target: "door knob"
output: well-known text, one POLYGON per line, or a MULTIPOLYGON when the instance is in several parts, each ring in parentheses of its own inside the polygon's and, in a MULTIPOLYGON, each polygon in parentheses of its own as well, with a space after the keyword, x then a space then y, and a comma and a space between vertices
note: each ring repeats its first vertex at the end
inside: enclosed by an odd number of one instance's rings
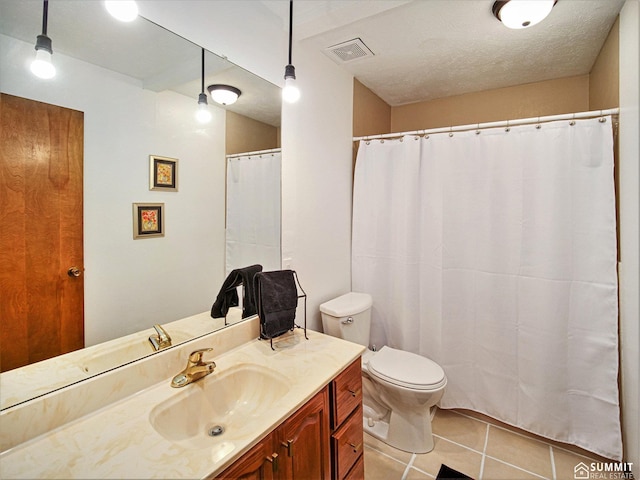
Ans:
POLYGON ((67 272, 70 277, 77 277, 81 276, 82 272, 81 271, 78 267, 74 266, 73 266, 68 269, 68 272, 67 272))

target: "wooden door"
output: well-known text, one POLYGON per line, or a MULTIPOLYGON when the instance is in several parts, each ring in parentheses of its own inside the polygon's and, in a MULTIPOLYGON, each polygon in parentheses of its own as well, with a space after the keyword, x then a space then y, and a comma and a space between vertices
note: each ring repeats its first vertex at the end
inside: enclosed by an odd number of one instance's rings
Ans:
POLYGON ((328 388, 324 388, 279 427, 276 432, 279 445, 279 464, 280 478, 297 480, 314 479, 330 479, 331 473, 329 448, 329 413, 328 388))
POLYGON ((83 289, 83 113, 72 110, 5 94, 0 95, 0 371, 5 371, 84 347, 83 289), (70 267, 77 267, 80 276, 76 277, 67 274, 70 267))

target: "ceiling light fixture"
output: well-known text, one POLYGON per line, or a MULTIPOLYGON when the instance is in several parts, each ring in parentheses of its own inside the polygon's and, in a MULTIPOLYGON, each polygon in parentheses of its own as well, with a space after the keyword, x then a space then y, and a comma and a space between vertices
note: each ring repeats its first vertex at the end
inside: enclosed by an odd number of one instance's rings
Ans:
POLYGON ((43 11, 42 34, 37 36, 37 40, 35 46, 36 54, 35 58, 30 67, 33 74, 43 79, 49 79, 55 76, 56 72, 55 66, 51 63, 52 49, 52 41, 47 35, 48 13, 48 0, 44 0, 43 11))
POLYGON ((208 107, 207 96, 204 91, 205 73, 205 50, 203 47, 201 50, 201 92, 198 97, 198 109, 196 112, 196 118, 199 123, 207 123, 211 121, 212 115, 208 107))
POLYGON ((136 2, 133 0, 105 0, 104 4, 108 12, 115 18, 123 22, 130 22, 134 20, 138 17, 138 8, 136 2))
POLYGON ((285 76, 284 74, 285 84, 282 92, 282 96, 285 101, 289 103, 295 103, 300 97, 300 91, 296 84, 295 68, 292 64, 292 40, 293 18, 293 0, 290 0, 289 31, 289 48, 288 63, 285 68, 285 76))
POLYGON ((492 11, 495 17, 503 23, 507 27, 513 29, 521 29, 533 26, 545 19, 551 11, 557 0, 507 0, 505 1, 497 1, 493 4, 492 11))
POLYGON ((230 105, 236 102, 238 98, 241 94, 241 91, 237 88, 229 85, 219 84, 209 85, 208 90, 213 100, 219 104, 224 105, 230 105))

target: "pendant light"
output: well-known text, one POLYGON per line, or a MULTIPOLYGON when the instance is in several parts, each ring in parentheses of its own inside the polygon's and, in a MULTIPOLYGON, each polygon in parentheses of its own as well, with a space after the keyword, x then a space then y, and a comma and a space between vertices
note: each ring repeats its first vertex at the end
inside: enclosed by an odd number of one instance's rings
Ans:
POLYGON ((138 17, 138 7, 135 0, 105 0, 104 4, 108 12, 115 18, 123 22, 130 22, 134 20, 138 17))
POLYGON ((507 27, 513 29, 521 29, 530 27, 539 23, 547 17, 551 11, 557 0, 507 0, 505 1, 497 1, 493 4, 492 11, 494 15, 507 27))
POLYGON ((204 91, 205 73, 205 50, 203 47, 201 50, 201 60, 202 58, 201 65, 202 66, 201 73, 201 92, 198 97, 198 109, 196 112, 196 118, 199 123, 207 123, 211 121, 212 115, 208 107, 207 96, 204 91))
POLYGON ((295 103, 300 97, 300 92, 296 84, 295 68, 292 64, 292 40, 293 18, 293 0, 290 0, 289 31, 289 48, 288 63, 285 68, 285 76, 284 74, 285 84, 282 92, 282 96, 285 101, 289 103, 295 103))
POLYGON ((49 79, 55 76, 56 72, 55 66, 51 63, 52 47, 52 41, 47 35, 48 11, 48 0, 44 0, 43 11, 43 17, 42 34, 37 36, 37 40, 35 46, 36 54, 35 58, 30 67, 33 74, 43 79, 49 79))

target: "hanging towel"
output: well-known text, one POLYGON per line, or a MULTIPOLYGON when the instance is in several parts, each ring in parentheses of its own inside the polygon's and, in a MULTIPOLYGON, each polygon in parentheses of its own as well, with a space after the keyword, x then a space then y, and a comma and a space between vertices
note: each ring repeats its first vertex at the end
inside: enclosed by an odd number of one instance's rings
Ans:
POLYGON ((298 299, 297 289, 292 269, 257 273, 255 277, 255 289, 257 309, 261 327, 261 338, 273 338, 283 334, 294 328, 294 323, 298 299))
POLYGON ((211 317, 216 318, 225 317, 230 307, 239 305, 236 287, 240 285, 244 285, 243 294, 243 307, 242 318, 246 318, 257 313, 255 301, 254 284, 254 278, 256 274, 262 271, 262 266, 258 264, 238 269, 232 270, 226 278, 214 303, 211 310, 211 317))

